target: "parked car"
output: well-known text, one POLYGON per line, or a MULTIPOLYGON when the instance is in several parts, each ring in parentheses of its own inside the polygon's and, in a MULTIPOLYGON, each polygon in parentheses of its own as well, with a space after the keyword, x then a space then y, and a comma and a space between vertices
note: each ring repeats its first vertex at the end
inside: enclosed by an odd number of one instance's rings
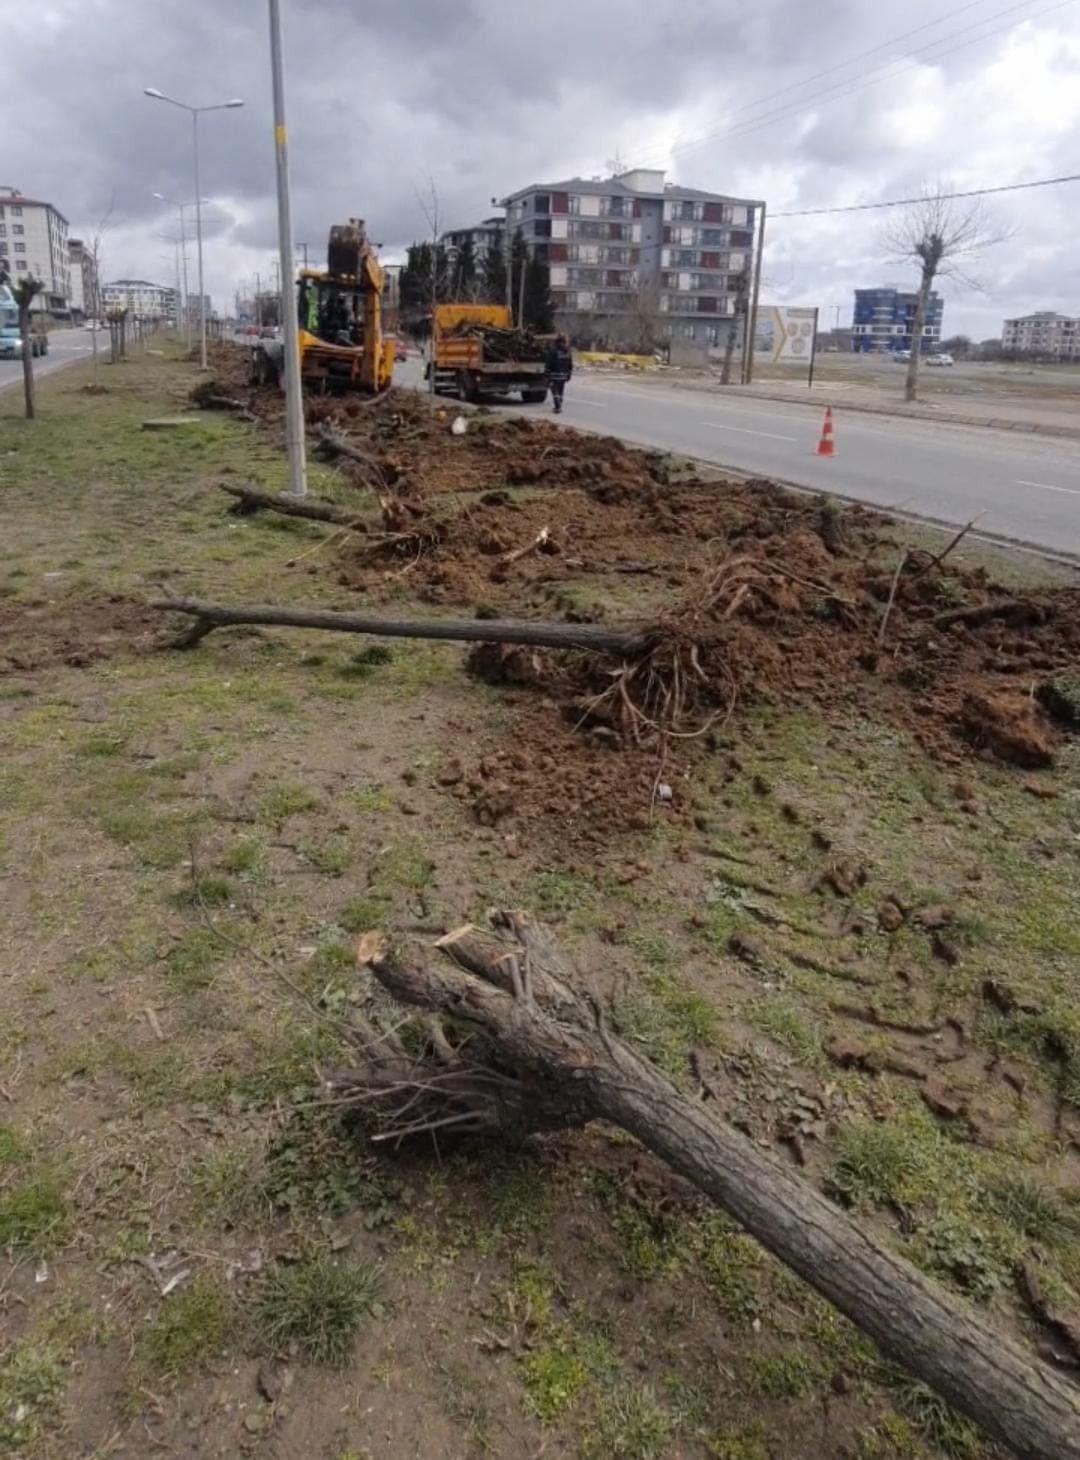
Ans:
POLYGON ((909 361, 911 357, 911 353, 910 349, 904 349, 892 352, 892 357, 895 363, 903 363, 909 361))
POLYGON ((943 367, 953 366, 954 360, 952 356, 946 352, 927 355, 926 363, 928 366, 943 367))
POLYGON ((17 325, 0 327, 0 359, 21 359, 23 350, 23 338, 17 325))

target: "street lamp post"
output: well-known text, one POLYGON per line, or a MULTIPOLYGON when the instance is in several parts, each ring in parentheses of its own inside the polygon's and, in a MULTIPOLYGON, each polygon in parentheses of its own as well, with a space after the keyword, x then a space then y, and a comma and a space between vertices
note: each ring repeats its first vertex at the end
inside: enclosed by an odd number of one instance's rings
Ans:
POLYGON ((187 268, 185 216, 185 210, 195 205, 191 203, 184 203, 167 197, 157 191, 151 196, 178 209, 180 226, 180 251, 182 267, 182 289, 181 302, 185 344, 190 348, 191 340, 191 324, 187 268))
POLYGON ((286 439, 289 473, 289 495, 306 496, 306 459, 305 426, 300 368, 298 313, 291 287, 295 276, 294 246, 291 216, 280 0, 269 0, 269 25, 277 197, 279 257, 279 311, 283 342, 286 395, 286 439))
POLYGON ((204 282, 201 213, 201 197, 198 122, 199 115, 204 112, 242 107, 243 99, 233 98, 221 103, 199 107, 195 107, 167 95, 157 88, 145 87, 144 92, 148 97, 166 102, 187 111, 192 116, 197 248, 197 264, 200 318, 200 360, 202 369, 207 369, 206 312, 204 282))

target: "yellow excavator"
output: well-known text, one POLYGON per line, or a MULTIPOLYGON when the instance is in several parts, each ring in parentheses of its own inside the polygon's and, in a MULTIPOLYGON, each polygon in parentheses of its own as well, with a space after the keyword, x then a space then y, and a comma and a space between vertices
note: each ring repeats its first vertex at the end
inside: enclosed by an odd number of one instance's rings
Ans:
MULTIPOLYGON (((391 382, 394 353, 393 342, 383 337, 381 325, 383 274, 373 247, 367 238, 363 220, 353 219, 330 228, 326 271, 302 269, 297 279, 296 306, 298 313, 301 378, 304 389, 324 394, 351 391, 377 393, 387 389, 391 382)), ((284 372, 284 348, 282 340, 268 339, 252 344, 251 373, 254 383, 282 384, 284 372)))

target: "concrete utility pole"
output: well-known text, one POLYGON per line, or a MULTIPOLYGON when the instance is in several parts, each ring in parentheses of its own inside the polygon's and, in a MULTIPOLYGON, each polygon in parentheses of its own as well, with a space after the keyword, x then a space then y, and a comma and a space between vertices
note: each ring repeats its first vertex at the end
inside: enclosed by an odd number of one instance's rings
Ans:
POLYGON ((277 192, 280 275, 280 307, 285 363, 286 398, 286 437, 289 471, 289 494, 299 497, 306 496, 305 426, 300 371, 298 317, 292 287, 295 274, 289 182, 284 86, 280 0, 269 0, 269 13, 277 192))
POLYGON ((743 384, 751 384, 753 371, 754 340, 756 333, 756 325, 758 312, 763 250, 764 246, 766 215, 766 205, 763 200, 760 204, 760 222, 754 264, 751 304, 744 326, 747 336, 744 342, 744 363, 743 384))

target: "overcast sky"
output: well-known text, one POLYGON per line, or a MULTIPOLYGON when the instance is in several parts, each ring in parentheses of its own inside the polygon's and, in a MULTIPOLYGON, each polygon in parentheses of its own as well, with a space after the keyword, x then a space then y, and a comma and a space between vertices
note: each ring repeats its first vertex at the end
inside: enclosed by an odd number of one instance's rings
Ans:
MULTIPOLYGON (((1043 0, 817 0, 542 0, 284 0, 295 235, 321 261, 330 222, 363 215, 388 260, 431 228, 425 212, 434 188, 441 227, 460 226, 491 213, 490 198, 531 182, 608 172, 612 160, 666 167, 671 181, 767 200, 770 212, 905 196, 939 180, 972 187, 1080 171, 1080 3, 1043 0)), ((104 273, 172 282, 174 218, 151 195, 192 198, 190 122, 183 112, 141 95, 148 84, 197 105, 243 96, 244 109, 214 113, 202 120, 207 284, 220 308, 259 271, 268 276, 276 242, 266 0, 40 0, 6 7, 0 42, 0 83, 5 120, 0 181, 54 202, 81 236, 92 235, 112 203, 112 225, 103 243, 104 273)), ((983 292, 946 286, 945 333, 997 334, 1004 315, 1049 307, 1080 315, 1080 183, 990 199, 993 222, 1015 232, 978 266, 983 292)), ((880 214, 777 220, 770 228, 763 298, 816 305, 850 323, 852 287, 910 280, 883 243, 880 214)))

